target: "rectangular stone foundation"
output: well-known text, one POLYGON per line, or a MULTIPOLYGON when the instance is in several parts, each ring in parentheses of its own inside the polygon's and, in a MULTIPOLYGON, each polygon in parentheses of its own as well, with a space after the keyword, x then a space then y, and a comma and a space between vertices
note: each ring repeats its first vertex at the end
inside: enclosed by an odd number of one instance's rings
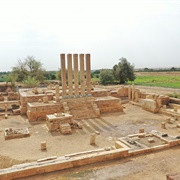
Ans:
POLYGON ((30 136, 30 132, 29 132, 28 128, 18 129, 6 128, 5 131, 5 135, 4 133, 5 137, 5 140, 17 138, 29 137, 30 136))

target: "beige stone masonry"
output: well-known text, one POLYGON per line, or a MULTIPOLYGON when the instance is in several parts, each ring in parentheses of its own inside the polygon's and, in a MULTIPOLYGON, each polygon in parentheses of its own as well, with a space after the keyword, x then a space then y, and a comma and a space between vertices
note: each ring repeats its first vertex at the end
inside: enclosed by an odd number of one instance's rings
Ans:
POLYGON ((66 75, 65 60, 65 54, 60 54, 61 64, 61 76, 62 90, 62 96, 66 96, 67 95, 66 88, 67 90, 66 79, 66 75))
POLYGON ((73 54, 74 64, 74 84, 75 89, 74 92, 75 90, 74 94, 76 95, 79 95, 79 86, 78 71, 78 54, 73 54))

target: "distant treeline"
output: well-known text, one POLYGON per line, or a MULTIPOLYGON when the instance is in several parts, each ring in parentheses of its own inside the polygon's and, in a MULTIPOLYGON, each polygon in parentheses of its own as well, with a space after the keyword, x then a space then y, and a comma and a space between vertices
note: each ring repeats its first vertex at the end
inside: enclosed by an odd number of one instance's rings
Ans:
POLYGON ((170 68, 145 68, 135 69, 136 72, 167 72, 176 71, 180 71, 180 67, 176 68, 178 67, 174 67, 170 68))

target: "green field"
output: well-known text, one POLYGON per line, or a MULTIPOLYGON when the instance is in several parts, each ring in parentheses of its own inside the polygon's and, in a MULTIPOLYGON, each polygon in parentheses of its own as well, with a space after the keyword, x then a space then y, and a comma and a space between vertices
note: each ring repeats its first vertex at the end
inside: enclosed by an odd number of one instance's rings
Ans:
POLYGON ((7 75, 1 75, 0 78, 0 82, 6 82, 7 80, 7 75))
POLYGON ((170 88, 180 88, 180 75, 161 75, 149 76, 145 75, 147 76, 137 76, 134 82, 132 82, 136 85, 151 86, 165 87, 170 88))

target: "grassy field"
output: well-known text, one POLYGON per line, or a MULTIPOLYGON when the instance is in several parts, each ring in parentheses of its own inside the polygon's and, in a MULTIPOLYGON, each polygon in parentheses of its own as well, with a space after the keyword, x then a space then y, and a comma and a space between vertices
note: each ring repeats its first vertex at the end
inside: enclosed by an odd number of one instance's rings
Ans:
POLYGON ((136 85, 151 86, 165 87, 172 88, 180 88, 180 72, 147 72, 149 73, 143 72, 139 72, 137 73, 136 74, 136 78, 134 82, 132 82, 136 85))
POLYGON ((7 80, 7 75, 1 75, 0 78, 0 82, 6 82, 7 80))

